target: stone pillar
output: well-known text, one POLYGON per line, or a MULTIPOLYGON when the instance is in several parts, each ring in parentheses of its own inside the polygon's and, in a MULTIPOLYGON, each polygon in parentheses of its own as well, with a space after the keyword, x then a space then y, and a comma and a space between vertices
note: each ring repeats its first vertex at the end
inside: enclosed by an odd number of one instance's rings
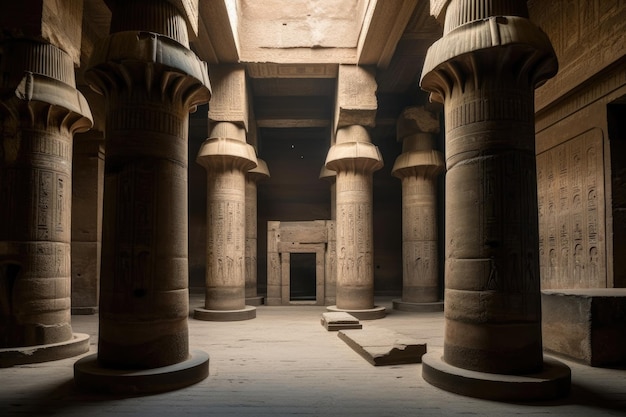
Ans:
POLYGON ((72 314, 95 314, 98 310, 100 267, 101 253, 102 217, 104 177, 104 135, 102 131, 93 130, 77 135, 74 142, 72 203, 71 283, 72 314))
POLYGON ((402 180, 403 265, 403 282, 402 299, 393 301, 394 309, 406 311, 443 311, 443 303, 440 299, 439 294, 437 219, 437 178, 443 169, 443 155, 435 149, 437 137, 440 129, 438 116, 421 107, 408 107, 400 116, 397 126, 397 139, 403 142, 403 153, 397 158, 391 174, 402 180))
POLYGON ((257 295, 257 276, 258 272, 257 267, 257 183, 270 177, 270 174, 266 162, 261 159, 257 158, 257 167, 249 171, 246 176, 245 198, 246 196, 245 209, 246 213, 245 230, 245 289, 246 305, 259 305, 263 304, 263 297, 257 295))
MULTIPOLYGON (((0 43, 0 217, 0 337, 0 367, 62 359, 87 352, 89 348, 89 335, 73 334, 71 324, 70 242, 71 238, 72 144, 74 133, 88 130, 92 124, 92 116, 85 98, 76 88, 74 65, 78 63, 80 32, 68 31, 56 25, 59 17, 39 3, 38 7, 12 7, 3 11, 0 21, 3 37, 0 43)), ((80 25, 83 3, 66 2, 56 11, 65 15, 67 25, 80 25)))
POLYGON ((92 87, 105 96, 106 134, 105 179, 98 353, 77 362, 75 366, 75 382, 80 389, 147 392, 177 389, 200 381, 208 375, 208 355, 200 351, 189 352, 187 317, 189 313, 188 282, 187 136, 189 111, 210 98, 207 66, 189 50, 187 25, 193 26, 193 14, 187 14, 178 1, 110 1, 112 12, 111 35, 96 44, 85 77, 92 87))
POLYGON ((194 318, 201 320, 222 321, 232 321, 256 318, 256 307, 246 305, 245 273, 246 219, 246 173, 257 166, 257 160, 254 148, 245 142, 248 125, 248 111, 245 68, 235 65, 216 67, 211 69, 214 92, 209 112, 210 131, 209 137, 202 145, 196 160, 207 170, 207 262, 205 307, 194 309, 194 318))
POLYGON ((422 88, 431 92, 431 99, 444 103, 446 135, 446 202, 445 331, 443 356, 432 352, 423 357, 423 377, 432 384, 464 395, 512 400, 546 398, 565 394, 569 389, 570 373, 568 368, 555 361, 543 360, 542 351, 538 251, 537 205, 534 136, 534 87, 557 72, 556 57, 547 36, 528 20, 526 1, 451 0, 447 8, 443 38, 432 45, 427 54, 421 81, 422 88))
POLYGON ((377 147, 372 144, 366 127, 373 126, 377 106, 375 93, 376 85, 374 73, 369 68, 340 64, 338 76, 338 88, 335 120, 336 142, 329 151, 326 161, 326 167, 336 172, 336 236, 337 258, 336 306, 327 307, 331 311, 346 311, 360 319, 377 319, 385 316, 385 308, 374 306, 373 235, 373 192, 372 188, 373 172, 383 167, 382 157, 377 147))
POLYGON ((325 259, 324 305, 336 305, 336 286, 337 264, 336 234, 335 230, 336 220, 336 173, 324 166, 320 173, 320 179, 327 181, 330 185, 331 203, 331 221, 327 221, 327 232, 328 240, 325 259))

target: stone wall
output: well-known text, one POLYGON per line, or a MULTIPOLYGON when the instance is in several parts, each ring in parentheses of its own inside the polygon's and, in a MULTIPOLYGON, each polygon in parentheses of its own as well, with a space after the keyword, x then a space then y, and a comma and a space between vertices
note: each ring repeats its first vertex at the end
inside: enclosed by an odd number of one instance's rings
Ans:
POLYGON ((623 158, 617 158, 619 142, 609 131, 607 107, 626 95, 626 5, 621 1, 588 0, 559 0, 548 2, 530 0, 529 5, 531 17, 550 37, 559 60, 559 74, 536 91, 536 137, 542 289, 619 287, 626 283, 617 257, 618 231, 624 228, 618 215, 620 208, 612 202, 619 192, 614 176, 623 169, 623 158))

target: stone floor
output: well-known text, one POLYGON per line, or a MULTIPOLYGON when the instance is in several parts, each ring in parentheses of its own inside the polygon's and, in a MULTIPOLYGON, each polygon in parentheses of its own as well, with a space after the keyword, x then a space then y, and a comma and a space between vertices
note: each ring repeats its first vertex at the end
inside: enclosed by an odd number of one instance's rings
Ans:
MULTIPOLYGON (((569 397, 558 401, 516 404, 487 401, 459 396, 433 387, 421 378, 421 364, 378 367, 372 366, 337 337, 337 332, 329 332, 319 323, 323 307, 309 306, 261 307, 257 308, 257 319, 239 322, 213 322, 189 320, 191 348, 207 351, 210 356, 210 375, 206 380, 184 389, 163 394, 137 397, 120 397, 81 394, 75 390, 72 377, 75 358, 46 363, 0 369, 0 416, 152 416, 369 416, 374 417, 397 416, 445 416, 460 415, 505 416, 534 414, 552 416, 626 416, 626 370, 593 368, 564 360, 572 369, 572 391, 569 397)), ((386 318, 373 321, 363 321, 364 328, 380 327, 415 336, 427 343, 429 351, 440 351, 443 339, 443 313, 415 313, 390 310, 386 318)), ((97 347, 97 316, 73 316, 73 330, 91 334, 92 353, 97 347)), ((202 306, 202 296, 192 295, 190 308, 202 306)), ((377 300, 382 305, 391 306, 391 300, 377 300)))

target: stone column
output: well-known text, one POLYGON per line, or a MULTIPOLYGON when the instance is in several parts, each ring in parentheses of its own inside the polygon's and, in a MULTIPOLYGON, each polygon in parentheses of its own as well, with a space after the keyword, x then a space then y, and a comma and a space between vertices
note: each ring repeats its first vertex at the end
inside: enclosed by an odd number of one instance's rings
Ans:
POLYGON ((270 177, 270 174, 266 162, 261 159, 257 158, 257 167, 249 171, 246 176, 245 198, 246 196, 245 209, 246 213, 245 230, 245 289, 246 305, 259 305, 263 304, 263 297, 257 295, 257 276, 258 272, 257 267, 257 183, 270 177))
POLYGON ((172 390, 198 382, 208 375, 208 354, 189 350, 187 317, 189 313, 188 282, 187 136, 189 111, 210 99, 207 65, 190 52, 188 38, 188 25, 193 27, 194 14, 185 9, 195 2, 185 2, 185 8, 177 1, 110 1, 112 11, 111 34, 96 45, 85 77, 94 89, 105 96, 106 136, 105 179, 98 354, 79 360, 75 366, 75 382, 80 389, 144 392, 172 390))
POLYGON ((443 303, 440 299, 439 294, 437 219, 437 178, 443 169, 443 155, 435 149, 437 136, 440 130, 438 116, 421 107, 410 107, 404 110, 397 123, 397 139, 403 142, 403 152, 396 160, 391 174, 402 180, 403 266, 403 282, 402 299, 393 301, 394 309, 406 311, 443 311, 443 303))
POLYGON ((327 181, 330 185, 331 203, 331 221, 327 221, 327 231, 328 241, 326 250, 325 261, 324 305, 336 305, 336 285, 337 263, 336 234, 335 230, 336 220, 336 173, 324 166, 320 173, 320 179, 327 181))
POLYGON ((373 172, 383 167, 382 157, 377 147, 372 144, 366 127, 373 126, 377 106, 375 93, 376 85, 374 73, 369 68, 340 64, 338 76, 338 88, 335 120, 336 142, 329 151, 326 161, 326 167, 336 172, 336 236, 337 258, 336 306, 327 307, 331 311, 346 311, 360 319, 377 319, 385 316, 385 308, 374 306, 373 237, 373 197, 372 182, 373 172))
POLYGON ((95 314, 98 310, 100 267, 101 253, 102 217, 104 177, 104 132, 97 130, 93 130, 77 135, 74 142, 72 205, 71 280, 72 314, 95 314))
POLYGON ((565 394, 569 390, 570 370, 556 361, 543 360, 542 351, 538 253, 538 240, 534 129, 534 88, 557 72, 556 57, 547 36, 528 20, 526 1, 451 0, 447 8, 443 38, 432 45, 427 54, 421 81, 422 88, 431 92, 431 99, 444 103, 446 135, 446 202, 445 331, 443 356, 432 352, 423 357, 423 377, 432 384, 464 395, 512 400, 546 398, 565 394))
POLYGON ((221 321, 234 321, 256 318, 256 307, 246 306, 245 271, 246 173, 257 166, 257 160, 254 148, 245 142, 248 125, 248 112, 245 68, 235 65, 215 67, 211 69, 214 93, 209 112, 210 131, 209 137, 202 145, 196 160, 207 170, 207 262, 205 307, 194 309, 194 318, 202 320, 221 321))
MULTIPOLYGON (((88 130, 92 125, 92 116, 85 98, 76 88, 74 67, 79 61, 80 32, 67 31, 57 25, 57 17, 40 3, 39 7, 15 7, 3 12, 0 21, 3 37, 0 43, 0 199, 0 313, 0 367, 66 358, 87 352, 89 348, 89 335, 74 334, 71 325, 71 289, 70 266, 72 167, 72 142, 74 133, 88 130)), ((65 15, 67 25, 80 25, 82 5, 67 3, 59 6, 58 12, 65 15)))

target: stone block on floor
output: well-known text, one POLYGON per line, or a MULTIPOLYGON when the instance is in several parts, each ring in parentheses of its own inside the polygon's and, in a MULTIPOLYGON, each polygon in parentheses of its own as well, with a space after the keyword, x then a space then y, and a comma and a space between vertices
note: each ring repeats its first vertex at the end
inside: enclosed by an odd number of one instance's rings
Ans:
POLYGON ((542 328, 543 346, 546 351, 566 356, 592 366, 623 366, 626 362, 626 289, 620 288, 606 289, 578 289, 542 290, 542 328))
POLYGON ((426 353, 427 348, 426 343, 422 343, 414 337, 398 333, 389 329, 377 328, 369 328, 357 332, 350 330, 346 331, 342 330, 337 335, 349 346, 374 366, 417 363, 421 363, 422 356, 426 353))
POLYGON ((322 313, 321 324, 329 331, 337 331, 347 329, 362 329, 362 325, 357 318, 348 313, 344 312, 326 312, 322 313))

